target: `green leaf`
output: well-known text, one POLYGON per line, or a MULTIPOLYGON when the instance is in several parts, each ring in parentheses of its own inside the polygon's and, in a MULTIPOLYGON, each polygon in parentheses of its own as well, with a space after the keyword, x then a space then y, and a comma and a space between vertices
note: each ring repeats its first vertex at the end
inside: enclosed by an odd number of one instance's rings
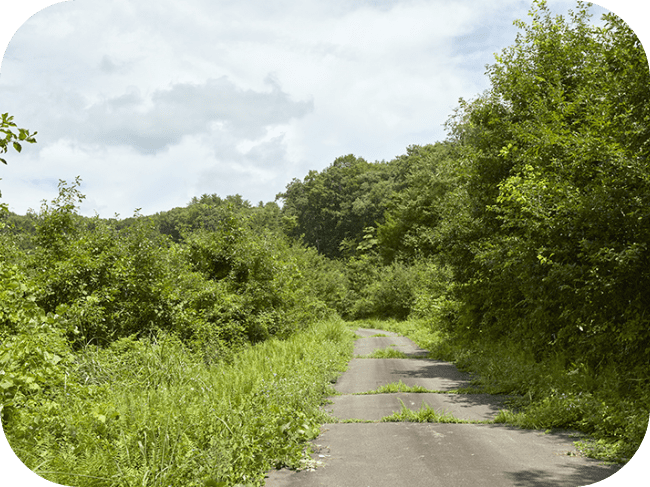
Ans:
POLYGON ((21 145, 17 142, 13 142, 13 146, 16 151, 20 153, 22 149, 21 145))
POLYGON ((50 353, 46 351, 44 353, 45 360, 53 365, 57 365, 62 359, 61 357, 55 354, 50 353))

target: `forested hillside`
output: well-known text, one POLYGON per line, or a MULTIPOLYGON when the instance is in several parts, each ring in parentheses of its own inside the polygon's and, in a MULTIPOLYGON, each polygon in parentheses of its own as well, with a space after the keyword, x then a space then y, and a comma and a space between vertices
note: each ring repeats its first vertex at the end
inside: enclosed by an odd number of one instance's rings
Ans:
MULTIPOLYGON (((491 89, 459 104, 447 122, 448 140, 407 148, 405 154, 388 161, 369 162, 350 153, 288 184, 275 201, 253 205, 239 196, 201 195, 181 208, 123 219, 80 216, 81 180, 60 183, 58 196, 25 216, 0 208, 0 383, 2 426, 19 457, 49 479, 73 485, 224 485, 259 482, 265 468, 299 463, 304 442, 317 431, 320 401, 328 383, 343 364, 351 341, 340 319, 409 319, 434 353, 476 373, 484 389, 524 397, 509 419, 522 427, 571 427, 595 436, 589 454, 623 462, 636 451, 646 432, 650 407, 650 72, 645 52, 634 33, 615 15, 606 15, 604 27, 594 27, 583 4, 567 18, 552 16, 543 1, 535 3, 514 44, 501 52, 487 71, 491 89), (124 415, 135 408, 138 418, 124 415)), ((3 116, 1 153, 35 137, 3 116)))

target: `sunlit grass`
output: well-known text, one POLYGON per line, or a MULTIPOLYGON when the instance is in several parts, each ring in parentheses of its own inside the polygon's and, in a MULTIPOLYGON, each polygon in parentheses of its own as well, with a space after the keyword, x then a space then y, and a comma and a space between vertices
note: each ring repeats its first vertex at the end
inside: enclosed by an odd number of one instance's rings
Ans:
POLYGON ((261 485, 266 471, 283 465, 297 467, 305 459, 306 441, 318 435, 320 424, 328 419, 320 406, 339 373, 344 370, 352 352, 352 336, 342 323, 330 320, 284 341, 274 339, 246 349, 234 356, 231 363, 208 366, 173 336, 161 336, 152 342, 132 339, 122 339, 107 349, 87 349, 80 355, 77 371, 82 386, 68 387, 53 410, 47 427, 29 437, 13 438, 12 445, 19 457, 38 474, 59 484, 81 486, 200 486, 219 483, 261 485))

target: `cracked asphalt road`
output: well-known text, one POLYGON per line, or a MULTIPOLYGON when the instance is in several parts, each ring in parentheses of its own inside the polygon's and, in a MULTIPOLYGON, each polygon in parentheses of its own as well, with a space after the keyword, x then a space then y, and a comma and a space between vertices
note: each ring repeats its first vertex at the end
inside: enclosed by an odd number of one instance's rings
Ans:
POLYGON ((403 486, 416 487, 507 486, 555 487, 559 486, 574 487, 590 485, 611 476, 620 468, 580 456, 573 443, 576 439, 568 432, 545 433, 534 430, 525 430, 499 424, 379 422, 381 418, 401 409, 403 405, 415 411, 425 404, 437 411, 446 411, 463 420, 476 421, 491 420, 503 406, 504 397, 485 394, 454 394, 447 392, 469 385, 469 377, 457 370, 453 364, 426 359, 427 351, 418 348, 411 340, 381 330, 359 329, 354 356, 367 355, 376 349, 391 347, 406 354, 410 358, 394 359, 355 358, 334 387, 340 393, 326 409, 338 419, 358 422, 342 422, 324 425, 320 436, 313 441, 315 452, 312 456, 319 466, 314 469, 299 471, 284 470, 268 472, 266 487, 386 487, 403 486), (401 393, 358 395, 398 381, 410 386, 422 386, 437 393, 401 393), (372 337, 377 334, 390 335, 385 337, 372 337))

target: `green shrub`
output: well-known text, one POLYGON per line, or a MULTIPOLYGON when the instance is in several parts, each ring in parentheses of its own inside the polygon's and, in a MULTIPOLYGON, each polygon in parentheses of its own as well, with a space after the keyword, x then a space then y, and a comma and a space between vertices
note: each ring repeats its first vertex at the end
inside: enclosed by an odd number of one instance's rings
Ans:
POLYGON ((58 432, 58 426, 52 418, 59 405, 54 399, 55 391, 68 386, 67 368, 74 359, 58 315, 46 314, 36 303, 33 289, 15 267, 8 267, 0 262, 0 414, 5 432, 13 437, 29 437, 39 428, 49 428, 58 432))
POLYGON ((372 317, 405 319, 410 312, 415 299, 415 286, 417 269, 402 263, 393 263, 387 266, 379 266, 377 261, 366 256, 362 256, 350 262, 348 272, 351 285, 350 295, 352 302, 352 307, 349 313, 352 318, 359 319, 372 317))

